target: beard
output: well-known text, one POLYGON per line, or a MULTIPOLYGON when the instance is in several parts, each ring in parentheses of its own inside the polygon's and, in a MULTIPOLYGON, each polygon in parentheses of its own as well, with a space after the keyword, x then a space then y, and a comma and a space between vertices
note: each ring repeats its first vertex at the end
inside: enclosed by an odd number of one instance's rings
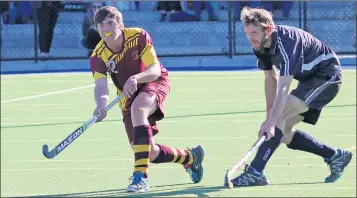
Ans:
POLYGON ((260 44, 258 48, 254 48, 254 50, 260 52, 264 52, 264 45, 268 42, 268 38, 267 40, 266 35, 264 35, 260 42, 260 44))

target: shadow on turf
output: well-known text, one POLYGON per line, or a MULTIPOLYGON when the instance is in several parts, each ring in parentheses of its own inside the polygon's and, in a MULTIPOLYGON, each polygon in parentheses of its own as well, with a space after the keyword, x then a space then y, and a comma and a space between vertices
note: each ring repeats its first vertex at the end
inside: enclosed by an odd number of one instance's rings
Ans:
POLYGON ((199 186, 195 186, 184 188, 177 190, 178 187, 184 185, 193 184, 191 183, 185 183, 181 184, 165 185, 159 186, 155 186, 151 187, 150 191, 146 193, 129 193, 124 189, 111 190, 97 191, 78 193, 64 194, 51 195, 47 195, 31 196, 34 197, 71 197, 75 196, 88 197, 131 197, 146 196, 151 197, 164 196, 175 196, 179 195, 182 196, 195 195, 201 197, 205 197, 209 196, 208 193, 217 192, 221 190, 226 189, 224 186, 213 186, 209 187, 199 186), (163 186, 166 189, 161 189, 163 186), (174 187, 168 189, 167 187, 174 187))
MULTIPOLYGON (((189 117, 195 117, 214 116, 227 115, 240 114, 259 113, 265 112, 265 110, 254 110, 252 111, 248 111, 230 112, 216 113, 200 114, 182 115, 172 116, 168 116, 164 118, 166 119, 182 118, 189 117)), ((2 129, 11 128, 16 128, 31 127, 46 126, 61 125, 74 124, 78 124, 80 125, 84 123, 86 121, 80 121, 82 122, 75 121, 77 122, 59 122, 55 123, 39 124, 20 125, 6 126, 1 126, 2 129)), ((345 107, 356 106, 356 104, 348 104, 344 105, 337 105, 327 106, 324 108, 328 108, 345 107)), ((121 121, 121 119, 108 119, 101 122, 112 122, 121 121)))
MULTIPOLYGON (((223 186, 195 186, 183 188, 177 190, 180 186, 192 184, 190 183, 183 183, 181 184, 175 184, 169 185, 155 186, 151 187, 150 191, 146 193, 129 193, 124 189, 123 189, 96 191, 78 193, 62 194, 47 195, 31 196, 34 197, 72 197, 76 196, 85 197, 139 197, 156 197, 161 196, 165 197, 170 196, 190 196, 207 197, 211 195, 209 193, 222 191, 225 190, 229 190, 223 186), (165 188, 167 187, 173 187, 171 188, 165 188)), ((269 184, 272 185, 278 186, 283 185, 304 185, 319 184, 323 184, 326 182, 300 182, 296 183, 281 183, 269 184)), ((240 188, 234 188, 238 190, 240 188)), ((253 189, 253 187, 248 187, 253 189)), ((247 188, 246 186, 242 188, 247 188)), ((256 189, 260 187, 255 187, 256 189)))

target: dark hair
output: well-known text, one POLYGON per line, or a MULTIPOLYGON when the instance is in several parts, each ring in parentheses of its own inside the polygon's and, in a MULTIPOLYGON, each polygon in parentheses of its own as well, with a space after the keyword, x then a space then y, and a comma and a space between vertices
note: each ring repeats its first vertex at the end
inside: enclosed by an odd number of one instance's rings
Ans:
POLYGON ((105 18, 110 17, 115 17, 119 23, 123 23, 123 19, 122 14, 118 9, 112 6, 104 6, 97 11, 95 15, 94 20, 95 25, 97 25, 105 20, 105 18))

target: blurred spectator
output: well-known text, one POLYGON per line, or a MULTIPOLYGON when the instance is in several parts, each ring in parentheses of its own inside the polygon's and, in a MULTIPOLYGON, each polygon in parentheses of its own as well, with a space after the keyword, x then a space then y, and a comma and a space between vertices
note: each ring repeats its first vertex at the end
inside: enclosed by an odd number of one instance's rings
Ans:
POLYGON ((286 19, 288 19, 290 14, 290 11, 292 7, 293 1, 264 1, 263 6, 263 7, 271 12, 273 12, 277 10, 281 10, 283 14, 283 18, 286 19))
POLYGON ((190 7, 190 6, 186 4, 189 2, 184 1, 180 1, 178 5, 178 3, 175 4, 176 8, 172 10, 168 13, 170 13, 170 17, 169 21, 172 22, 182 22, 195 21, 196 19, 196 17, 194 12, 190 7))
POLYGON ((247 6, 252 8, 256 8, 261 6, 261 2, 259 1, 234 1, 234 3, 233 1, 234 7, 235 11, 234 9, 235 17, 234 15, 235 20, 240 20, 240 15, 241 11, 243 8, 243 7, 247 6))
POLYGON ((33 17, 33 9, 30 1, 20 1, 19 3, 19 7, 20 15, 22 23, 32 23, 33 17))
POLYGON ((40 57, 49 57, 49 54, 54 32, 55 25, 57 21, 59 15, 60 3, 59 1, 35 1, 37 2, 32 2, 33 7, 36 9, 37 13, 39 28, 39 39, 40 53, 40 57))
POLYGON ((212 2, 208 1, 192 1, 193 8, 195 12, 196 16, 196 21, 200 21, 201 19, 201 14, 202 10, 207 9, 208 14, 210 22, 211 21, 217 21, 218 19, 215 14, 213 9, 212 2))
POLYGON ((181 5, 180 1, 158 1, 157 8, 161 13, 160 23, 166 21, 166 16, 167 18, 168 13, 172 13, 170 14, 177 12, 182 11, 181 5))
POLYGON ((18 2, 14 1, 10 1, 9 4, 9 24, 13 24, 20 23, 19 20, 19 13, 18 2))
POLYGON ((82 26, 82 33, 83 35, 81 39, 81 43, 84 47, 88 49, 88 56, 90 56, 92 52, 101 39, 100 35, 98 32, 94 22, 94 16, 95 14, 99 9, 100 8, 104 6, 104 2, 94 2, 90 3, 86 13, 84 16, 82 26))
POLYGON ((9 2, 7 1, 0 1, 0 10, 1 24, 5 24, 9 23, 9 2))
POLYGON ((140 10, 140 1, 122 1, 114 0, 112 1, 104 1, 104 4, 107 6, 113 6, 115 7, 120 11, 130 10, 140 10), (134 5, 135 5, 135 9, 134 9, 134 5))

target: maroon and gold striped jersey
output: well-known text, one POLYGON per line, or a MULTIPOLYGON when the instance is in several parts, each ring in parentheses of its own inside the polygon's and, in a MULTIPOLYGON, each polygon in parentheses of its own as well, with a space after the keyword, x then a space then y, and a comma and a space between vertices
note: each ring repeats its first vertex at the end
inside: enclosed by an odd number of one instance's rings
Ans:
MULTIPOLYGON (((118 94, 122 92, 123 87, 128 78, 143 71, 148 67, 153 64, 159 63, 161 67, 161 77, 167 78, 168 74, 166 69, 159 61, 156 55, 152 40, 150 36, 144 29, 138 28, 125 28, 123 32, 124 40, 122 48, 120 52, 114 53, 107 47, 106 43, 102 40, 98 43, 92 54, 90 58, 90 65, 93 75, 95 81, 100 78, 106 78, 108 74, 114 83, 118 90, 118 94)), ((138 84, 138 89, 143 85, 138 84)), ((122 104, 126 101, 121 101, 122 104)))

